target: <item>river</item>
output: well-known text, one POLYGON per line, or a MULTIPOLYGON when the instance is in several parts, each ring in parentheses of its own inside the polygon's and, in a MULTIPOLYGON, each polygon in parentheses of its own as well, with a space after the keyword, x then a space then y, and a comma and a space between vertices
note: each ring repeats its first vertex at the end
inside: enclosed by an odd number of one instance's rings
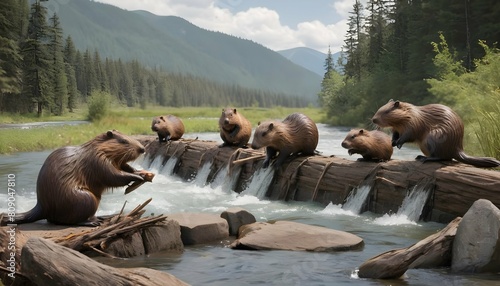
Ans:
MULTIPOLYGON (((279 220, 288 220, 350 232, 364 239, 365 245, 362 250, 330 253, 295 252, 289 251, 256 251, 234 250, 227 247, 229 240, 209 245, 187 246, 182 254, 158 253, 146 256, 120 260, 97 258, 101 262, 118 267, 148 267, 170 273, 192 285, 340 285, 497 285, 498 276, 478 275, 457 275, 449 273, 447 269, 410 269, 402 279, 385 280, 359 279, 355 273, 356 268, 366 260, 385 251, 408 246, 443 228, 446 225, 430 222, 414 222, 405 215, 395 214, 379 215, 367 212, 360 215, 348 211, 337 205, 323 206, 315 203, 270 201, 255 195, 251 191, 236 194, 219 183, 206 185, 195 178, 187 183, 172 175, 168 166, 161 166, 143 157, 134 162, 135 167, 149 169, 157 174, 152 184, 145 184, 126 196, 121 188, 104 194, 97 215, 104 215, 117 213, 127 200, 126 212, 148 199, 154 198, 147 208, 147 213, 205 212, 219 214, 226 209, 234 206, 243 207, 254 215, 258 221, 279 220)), ((35 182, 39 169, 51 151, 18 153, 0 156, 0 209, 6 209, 7 201, 6 187, 8 174, 14 174, 16 182, 16 207, 18 212, 29 210, 36 204, 35 182)), ((349 128, 334 128, 319 124, 320 141, 317 149, 324 155, 335 155, 354 160, 360 155, 349 156, 340 144, 349 128)), ((401 150, 396 150, 393 159, 413 159, 420 151, 405 145, 401 150)), ((217 133, 185 134, 185 137, 221 141, 217 133)))

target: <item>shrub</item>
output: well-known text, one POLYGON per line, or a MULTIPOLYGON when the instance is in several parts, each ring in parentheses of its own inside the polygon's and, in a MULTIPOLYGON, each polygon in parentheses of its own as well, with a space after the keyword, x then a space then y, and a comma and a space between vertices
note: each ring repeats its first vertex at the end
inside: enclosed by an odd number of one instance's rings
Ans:
POLYGON ((100 120, 107 115, 108 111, 109 111, 110 99, 111 98, 109 93, 101 91, 93 91, 87 101, 88 107, 88 117, 87 115, 88 120, 95 122, 100 120))

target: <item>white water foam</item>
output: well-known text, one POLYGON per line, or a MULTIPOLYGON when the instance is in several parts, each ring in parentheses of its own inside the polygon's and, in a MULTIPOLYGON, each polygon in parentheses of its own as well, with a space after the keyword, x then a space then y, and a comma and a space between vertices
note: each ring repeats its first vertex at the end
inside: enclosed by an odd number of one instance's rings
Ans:
POLYGON ((317 214, 329 216, 341 215, 356 216, 358 214, 350 210, 345 209, 339 204, 336 205, 331 202, 322 210, 317 212, 317 214))
POLYGON ((203 187, 207 185, 207 180, 211 170, 212 164, 213 163, 207 162, 199 169, 194 180, 195 185, 201 187, 203 187))
POLYGON ((372 187, 369 185, 358 186, 357 188, 352 190, 348 197, 346 201, 342 207, 342 209, 353 212, 355 214, 360 214, 363 206, 370 193, 372 187))
POLYGON ((425 184, 421 186, 417 185, 407 194, 398 210, 397 214, 386 214, 381 217, 375 219, 374 222, 375 224, 384 225, 392 225, 411 224, 416 225, 419 219, 424 206, 430 193, 428 189, 426 189, 427 186, 425 184))
POLYGON ((268 188, 272 181, 274 174, 274 168, 271 167, 267 168, 262 168, 256 171, 252 176, 250 183, 246 189, 240 194, 244 195, 252 195, 260 199, 264 198, 267 192, 268 188))

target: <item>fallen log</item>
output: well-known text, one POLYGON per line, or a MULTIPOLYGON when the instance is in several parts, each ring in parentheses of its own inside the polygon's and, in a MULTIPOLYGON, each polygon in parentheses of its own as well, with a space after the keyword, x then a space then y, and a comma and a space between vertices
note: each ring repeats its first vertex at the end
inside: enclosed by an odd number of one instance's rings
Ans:
POLYGON ((452 243, 459 225, 461 218, 456 218, 443 229, 439 232, 428 237, 409 247, 389 251, 376 256, 366 261, 359 267, 358 274, 359 278, 391 279, 400 277, 410 268, 426 268, 446 266, 450 266, 451 261, 452 243))
MULTIPOLYGON (((428 182, 430 194, 420 219, 447 223, 459 216, 463 216, 474 202, 481 198, 489 200, 500 208, 500 174, 499 170, 483 169, 456 162, 423 162, 411 160, 391 160, 387 162, 370 162, 356 161, 330 156, 330 157, 315 155, 294 157, 286 161, 281 168, 277 170, 267 192, 267 198, 279 200, 312 201, 320 203, 325 206, 331 202, 335 204, 343 204, 351 192, 357 187, 363 184, 371 184, 371 191, 364 211, 369 211, 380 214, 397 212, 408 191, 422 182, 428 182)), ((210 141, 184 139, 163 144, 155 140, 155 136, 136 136, 146 147, 146 151, 151 161, 158 156, 163 156, 163 163, 174 157, 178 160, 173 173, 185 180, 192 179, 204 164, 211 164, 210 172, 207 183, 212 181, 218 173, 227 166, 232 166, 227 176, 238 176, 234 191, 241 192, 248 184, 254 172, 261 166, 265 153, 263 149, 257 150, 228 147, 218 148, 218 142, 210 141)))

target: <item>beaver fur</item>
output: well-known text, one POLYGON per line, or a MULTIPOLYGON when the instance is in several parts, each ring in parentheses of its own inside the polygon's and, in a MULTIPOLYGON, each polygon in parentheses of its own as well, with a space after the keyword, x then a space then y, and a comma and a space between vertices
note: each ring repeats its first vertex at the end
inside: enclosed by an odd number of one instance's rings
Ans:
POLYGON ((460 117, 450 108, 444 105, 438 104, 430 104, 422 106, 416 106, 410 103, 390 100, 388 103, 381 107, 372 118, 372 122, 381 127, 392 127, 393 132, 392 141, 392 145, 401 148, 404 143, 409 142, 416 142, 425 156, 418 156, 416 159, 423 161, 448 161, 454 159, 461 162, 479 167, 496 167, 500 166, 500 162, 494 158, 484 157, 474 157, 466 155, 463 150, 464 125, 460 117))
POLYGON ((179 140, 183 135, 185 131, 184 125, 181 119, 173 115, 164 115, 153 118, 151 127, 152 131, 157 132, 159 142, 166 142, 170 140, 179 140))
POLYGON ((303 114, 299 113, 293 113, 288 116, 282 121, 269 120, 259 124, 254 133, 253 141, 251 145, 253 149, 259 149, 266 146, 266 158, 263 163, 263 168, 267 168, 272 158, 279 154, 274 163, 275 168, 279 168, 288 157, 292 154, 314 155, 318 142, 319 136, 317 126, 310 118, 303 114))
POLYGON ((247 144, 251 136, 252 128, 250 121, 246 119, 243 115, 234 108, 226 108, 222 109, 222 113, 220 117, 219 122, 220 136, 224 143, 218 147, 231 146, 246 147, 247 144))
POLYGON ((100 203, 102 193, 107 189, 124 186, 136 181, 143 181, 145 173, 134 169, 127 162, 137 159, 145 150, 144 146, 138 141, 113 130, 102 134, 81 145, 64 147, 55 150, 46 159, 39 172, 36 185, 37 201, 36 206, 28 212, 18 214, 14 217, 14 221, 7 221, 8 218, 4 217, 2 224, 11 223, 27 223, 43 219, 56 224, 73 225, 73 224, 90 225, 99 224, 94 216, 100 203))
POLYGON ((393 153, 393 147, 391 143, 391 137, 384 132, 376 130, 370 131, 362 129, 352 129, 346 136, 341 145, 348 150, 349 155, 356 154, 361 154, 364 160, 381 161, 389 161, 393 153))

